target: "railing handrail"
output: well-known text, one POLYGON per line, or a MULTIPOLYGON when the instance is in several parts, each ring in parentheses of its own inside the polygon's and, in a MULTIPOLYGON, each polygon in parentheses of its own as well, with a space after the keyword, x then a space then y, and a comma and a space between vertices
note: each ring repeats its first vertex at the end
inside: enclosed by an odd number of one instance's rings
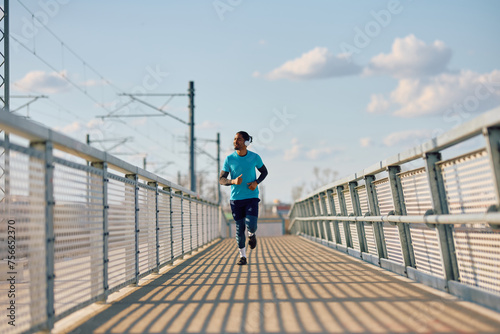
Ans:
POLYGON ((50 129, 45 126, 26 119, 8 112, 0 112, 0 123, 5 132, 18 135, 33 142, 38 142, 51 141, 54 148, 84 159, 90 162, 106 162, 108 166, 120 172, 138 175, 140 179, 150 182, 155 182, 164 187, 169 187, 181 191, 185 194, 193 196, 212 204, 217 204, 200 196, 196 193, 184 187, 174 183, 164 178, 139 167, 129 163, 113 155, 90 146, 71 137, 50 129))
POLYGON ((341 221, 362 222, 403 223, 426 224, 444 225, 451 224, 463 224, 486 223, 493 225, 500 225, 500 213, 496 212, 486 212, 488 213, 476 214, 446 215, 426 215, 422 216, 416 215, 394 215, 372 216, 325 216, 303 217, 293 217, 290 227, 296 221, 309 221, 313 220, 330 221, 341 221))

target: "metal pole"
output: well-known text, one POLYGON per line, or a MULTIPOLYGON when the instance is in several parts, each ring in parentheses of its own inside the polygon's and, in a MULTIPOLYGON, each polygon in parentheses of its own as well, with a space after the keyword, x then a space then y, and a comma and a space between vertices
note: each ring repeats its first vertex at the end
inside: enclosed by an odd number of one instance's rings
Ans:
POLYGON ((4 0, 4 37, 3 35, 4 43, 4 95, 5 93, 4 100, 5 98, 4 110, 9 113, 10 110, 10 58, 9 53, 10 49, 9 26, 10 17, 9 12, 9 0, 4 0))
POLYGON ((194 82, 190 80, 188 89, 189 101, 189 147, 190 145, 189 152, 190 156, 189 160, 190 180, 190 190, 196 193, 196 183, 195 166, 194 145, 195 147, 194 126, 194 86, 194 82))

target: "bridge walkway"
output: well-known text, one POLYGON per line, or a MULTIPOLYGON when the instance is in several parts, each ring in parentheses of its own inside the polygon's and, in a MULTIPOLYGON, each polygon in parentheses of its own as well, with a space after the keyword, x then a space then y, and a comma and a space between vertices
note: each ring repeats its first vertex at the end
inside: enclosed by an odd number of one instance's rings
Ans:
POLYGON ((372 333, 458 333, 498 333, 500 329, 500 313, 459 299, 357 259, 344 253, 330 249, 297 236, 259 237, 257 248, 248 252, 249 265, 238 267, 236 245, 234 239, 222 239, 178 264, 163 270, 156 276, 119 299, 100 306, 101 311, 77 323, 73 327, 62 330, 57 325, 53 332, 90 333, 372 333))

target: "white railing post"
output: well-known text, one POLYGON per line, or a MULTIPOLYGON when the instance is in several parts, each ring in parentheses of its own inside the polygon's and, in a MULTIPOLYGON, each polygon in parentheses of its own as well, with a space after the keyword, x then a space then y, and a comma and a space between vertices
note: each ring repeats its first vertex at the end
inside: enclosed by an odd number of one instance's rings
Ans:
MULTIPOLYGON (((359 200, 359 196, 356 188, 358 184, 357 182, 349 182, 348 187, 349 185, 349 191, 351 198, 351 202, 353 206, 354 215, 358 216, 362 216, 362 214, 359 200)), ((360 221, 356 223, 357 232, 358 236, 358 239, 360 247, 360 251, 367 253, 368 251, 364 227, 364 223, 360 221)))
POLYGON ((91 165, 93 167, 102 170, 103 175, 102 176, 103 183, 102 185, 103 197, 102 201, 103 215, 103 224, 102 224, 103 242, 103 298, 99 301, 105 303, 109 294, 108 272, 109 256, 109 225, 108 216, 109 212, 108 195, 108 185, 109 181, 107 173, 107 169, 108 167, 107 162, 92 162, 91 165))
MULTIPOLYGON (((380 216, 380 211, 377 198, 375 186, 374 188, 373 183, 375 180, 375 175, 367 175, 364 177, 365 181, 365 187, 367 194, 370 215, 375 216, 380 216)), ((375 241, 379 258, 388 258, 384 234, 383 229, 383 223, 379 222, 374 222, 372 226, 373 226, 374 236, 375 241)))
MULTIPOLYGON (((347 217, 348 216, 347 209, 345 201, 345 198, 343 193, 344 187, 345 186, 341 185, 336 187, 337 195, 341 213, 340 211, 341 216, 347 217)), ((346 240, 346 244, 345 246, 349 248, 353 248, 352 240, 350 230, 350 226, 348 221, 343 221, 345 238, 346 240)))
MULTIPOLYGON (((433 214, 441 215, 449 213, 443 179, 441 171, 437 164, 441 159, 441 153, 428 153, 424 156, 427 176, 433 209, 433 214)), ((441 260, 446 280, 459 280, 459 273, 453 236, 453 225, 438 225, 436 228, 440 245, 441 255, 441 260)))
POLYGON ((493 182, 495 191, 496 199, 496 209, 500 212, 500 127, 490 127, 483 129, 483 134, 486 140, 486 147, 489 159, 493 182))
POLYGON ((135 230, 134 228, 135 234, 135 285, 138 286, 139 284, 139 251, 140 253, 139 246, 139 235, 140 231, 139 226, 139 196, 138 175, 136 174, 126 174, 125 177, 133 181, 134 189, 134 193, 135 223, 135 230))
POLYGON ((160 229, 159 224, 159 202, 158 204, 159 198, 158 183, 156 182, 148 182, 147 184, 150 186, 155 188, 155 238, 156 248, 155 246, 156 252, 155 250, 156 256, 156 267, 154 270, 155 273, 159 273, 160 267, 160 259, 159 250, 160 246, 159 239, 159 233, 160 229))
MULTIPOLYGON (((335 216, 337 215, 335 206, 335 202, 333 196, 333 189, 328 189, 327 191, 327 195, 331 211, 330 215, 335 216)), ((339 226, 338 227, 339 222, 337 221, 333 221, 333 228, 335 237, 335 241, 333 241, 337 244, 341 244, 341 238, 339 226)))
MULTIPOLYGON (((327 193, 325 192, 324 192, 320 194, 321 204, 323 210, 322 215, 326 216, 330 216, 331 214, 328 213, 326 202, 327 193)), ((332 242, 333 242, 332 231, 330 227, 330 222, 328 221, 323 221, 324 230, 326 231, 327 241, 332 242)))
MULTIPOLYGON (((396 215, 406 215, 406 208, 404 202, 402 187, 399 176, 397 175, 401 170, 400 166, 387 166, 388 171, 390 187, 396 215)), ((411 239, 411 235, 408 223, 397 223, 399 234, 404 263, 405 267, 407 266, 411 267, 415 267, 415 261, 413 249, 411 239)))
POLYGON ((47 141, 43 142, 34 142, 30 143, 30 146, 35 149, 44 152, 45 158, 45 175, 44 179, 45 189, 45 242, 46 268, 45 272, 46 286, 46 312, 47 318, 44 330, 50 330, 54 327, 55 317, 54 292, 55 278, 54 257, 55 251, 54 214, 55 201, 54 194, 54 186, 53 182, 54 174, 53 145, 51 141, 47 141))

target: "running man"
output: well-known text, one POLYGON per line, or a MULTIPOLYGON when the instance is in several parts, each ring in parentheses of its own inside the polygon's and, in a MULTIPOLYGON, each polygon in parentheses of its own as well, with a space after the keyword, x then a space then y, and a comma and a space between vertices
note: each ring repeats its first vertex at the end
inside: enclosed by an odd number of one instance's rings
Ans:
POLYGON ((245 243, 245 226, 248 230, 249 241, 248 244, 251 249, 255 249, 257 242, 255 234, 257 227, 259 195, 258 185, 266 178, 268 172, 259 155, 246 149, 252 141, 252 137, 245 131, 240 131, 235 135, 233 143, 235 152, 226 157, 222 170, 220 174, 219 183, 227 186, 231 185, 230 203, 233 217, 236 223, 236 239, 239 250, 240 258, 237 264, 242 265, 247 264, 245 243), (255 169, 259 170, 260 174, 257 179, 255 169), (230 175, 231 179, 226 178, 230 175))

